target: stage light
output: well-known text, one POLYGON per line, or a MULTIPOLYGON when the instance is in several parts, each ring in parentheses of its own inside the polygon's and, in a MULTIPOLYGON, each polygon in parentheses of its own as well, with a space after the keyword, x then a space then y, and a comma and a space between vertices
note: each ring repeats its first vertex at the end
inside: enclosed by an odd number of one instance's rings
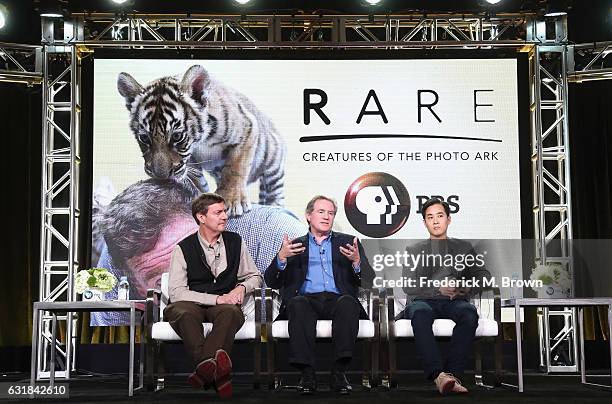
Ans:
POLYGON ((486 0, 487 3, 492 5, 497 4, 503 0, 486 0))
POLYGON ((6 21, 7 11, 5 7, 1 4, 0 5, 0 29, 2 29, 5 25, 6 21))
POLYGON ((63 17, 64 12, 61 7, 59 2, 54 0, 44 0, 40 2, 39 11, 39 15, 42 17, 55 18, 59 18, 63 17))
POLYGON ((368 4, 373 5, 377 5, 382 0, 365 0, 368 4))
POLYGON ((545 13, 545 17, 555 17, 565 15, 567 14, 567 7, 564 0, 548 0, 545 13))
POLYGON ((249 2, 251 0, 234 0, 241 5, 243 5, 249 2))
POLYGON ((127 1, 129 0, 112 0, 113 3, 118 4, 122 4, 126 2, 127 1))

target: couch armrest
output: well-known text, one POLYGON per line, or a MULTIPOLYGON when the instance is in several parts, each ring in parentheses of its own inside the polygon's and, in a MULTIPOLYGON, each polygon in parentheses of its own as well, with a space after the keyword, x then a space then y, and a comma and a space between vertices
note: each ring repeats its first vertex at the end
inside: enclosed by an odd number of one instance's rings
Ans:
POLYGON ((493 288, 494 298, 494 318, 495 320, 498 324, 500 331, 499 331, 501 334, 501 295, 500 290, 498 287, 494 287, 496 288, 493 288))
POLYGON ((501 295, 499 287, 491 287, 483 289, 473 296, 471 300, 474 301, 474 300, 478 301, 479 307, 482 307, 482 300, 493 300, 493 319, 499 324, 501 324, 501 295), (487 298, 483 296, 485 293, 489 295, 487 298))
POLYGON ((393 323, 395 319, 395 299, 394 295, 393 288, 389 288, 385 289, 385 306, 387 310, 386 317, 389 324, 393 324, 393 323))
MULTIPOLYGON (((395 298, 393 288, 386 288, 384 291, 384 303, 382 313, 384 317, 384 331, 386 339, 393 343, 395 336, 395 298)), ((396 348, 392 345, 391 349, 393 350, 396 348)))
POLYGON ((146 313, 147 317, 151 323, 160 321, 163 317, 163 313, 160 312, 161 290, 159 289, 148 289, 146 299, 146 313))
POLYGON ((255 321, 257 326, 260 327, 262 323, 262 297, 263 288, 256 288, 253 293, 255 301, 255 321))
POLYGON ((380 311, 381 307, 380 300, 380 294, 378 289, 370 289, 370 294, 372 313, 370 319, 376 324, 376 328, 378 328, 378 325, 381 319, 380 316, 380 311))
MULTIPOLYGON (((271 333, 272 322, 274 321, 273 314, 273 303, 274 299, 279 297, 278 291, 270 288, 264 288, 265 300, 264 302, 265 304, 266 325, 268 332, 271 333)), ((270 334, 266 337, 270 338, 270 334)))
POLYGON ((368 316, 368 318, 377 324, 380 320, 380 294, 378 289, 372 289, 360 288, 358 292, 358 300, 364 309, 368 316))
MULTIPOLYGON (((263 288, 257 288, 254 290, 255 308, 255 328, 256 332, 255 341, 257 344, 261 344, 261 336, 262 330, 261 330, 263 314, 262 309, 262 298, 263 288)), ((257 370, 257 363, 256 368, 257 370)), ((260 348, 255 348, 258 349, 260 348)))

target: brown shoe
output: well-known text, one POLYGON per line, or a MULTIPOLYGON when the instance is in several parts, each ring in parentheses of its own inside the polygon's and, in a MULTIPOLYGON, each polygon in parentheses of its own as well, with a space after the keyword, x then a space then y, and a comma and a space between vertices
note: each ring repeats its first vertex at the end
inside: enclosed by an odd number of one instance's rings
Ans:
POLYGON ((216 353, 215 357, 216 367, 216 374, 214 380, 214 385, 219 397, 224 399, 232 397, 232 388, 231 377, 232 363, 230 358, 226 351, 219 349, 216 353))
POLYGON ((445 395, 453 391, 455 385, 456 379, 452 374, 448 374, 442 371, 436 378, 434 382, 440 394, 445 395))
POLYGON ((465 394, 469 392, 467 388, 464 387, 459 379, 453 376, 454 380, 455 378, 455 383, 452 390, 452 393, 459 394, 465 394))

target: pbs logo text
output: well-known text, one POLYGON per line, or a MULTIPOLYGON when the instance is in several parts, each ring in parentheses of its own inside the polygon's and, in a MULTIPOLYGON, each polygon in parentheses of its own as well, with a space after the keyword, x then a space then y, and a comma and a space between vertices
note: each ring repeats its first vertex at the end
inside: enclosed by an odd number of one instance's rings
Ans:
POLYGON ((459 195, 447 195, 449 196, 433 195, 428 196, 426 195, 416 195, 415 198, 417 202, 417 207, 416 214, 421 215, 422 213, 422 208, 424 204, 427 200, 431 198, 435 198, 439 199, 448 203, 450 210, 450 214, 454 214, 460 211, 459 199, 459 195))

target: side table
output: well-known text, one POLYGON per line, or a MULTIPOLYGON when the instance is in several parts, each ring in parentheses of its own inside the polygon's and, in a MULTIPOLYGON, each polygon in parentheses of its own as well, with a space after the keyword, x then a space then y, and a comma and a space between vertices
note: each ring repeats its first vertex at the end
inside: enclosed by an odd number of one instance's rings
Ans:
POLYGON ((574 307, 578 308, 578 336, 580 348, 580 365, 581 383, 612 388, 612 298, 579 298, 573 299, 569 298, 555 299, 525 298, 518 298, 514 299, 502 299, 502 307, 514 307, 515 311, 516 344, 517 352, 517 362, 518 388, 519 392, 524 392, 522 361, 522 349, 521 332, 520 311, 521 307, 531 306, 536 307, 574 307), (593 383, 587 383, 586 378, 584 344, 584 324, 583 313, 584 307, 588 307, 592 306, 608 306, 608 317, 610 353, 610 375, 611 385, 600 385, 593 383))
MULTIPOLYGON (((51 312, 52 316, 51 337, 51 342, 52 346, 50 358, 50 371, 49 375, 50 385, 53 386, 55 379, 55 367, 56 349, 55 349, 57 330, 57 312, 64 312, 130 311, 129 356, 129 379, 128 392, 129 396, 133 396, 134 388, 134 356, 136 312, 140 313, 140 320, 143 336, 148 324, 145 307, 146 300, 113 300, 111 301, 87 301, 65 302, 34 302, 33 307, 32 341, 31 378, 30 385, 34 386, 38 376, 37 373, 37 347, 39 339, 39 320, 41 311, 51 312)), ((142 336, 140 345, 139 378, 139 385, 136 390, 143 388, 144 382, 145 340, 142 336)))

